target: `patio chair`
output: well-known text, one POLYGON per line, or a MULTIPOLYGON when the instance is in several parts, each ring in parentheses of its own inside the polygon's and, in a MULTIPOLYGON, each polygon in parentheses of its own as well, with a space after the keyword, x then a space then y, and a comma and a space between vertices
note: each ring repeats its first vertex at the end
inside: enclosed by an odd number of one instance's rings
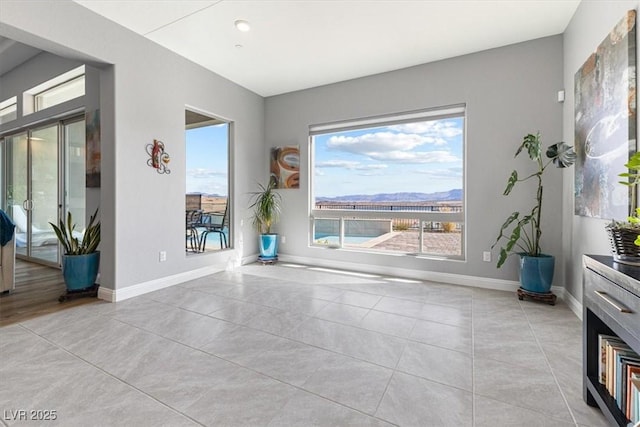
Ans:
MULTIPOLYGON (((19 247, 26 247, 27 241, 27 215, 21 206, 17 205, 11 205, 11 217, 16 226, 16 245, 19 247)), ((58 240, 53 230, 40 229, 33 224, 31 227, 31 242, 32 246, 54 245, 58 244, 58 240)))
POLYGON ((186 210, 186 224, 185 228, 186 242, 186 250, 190 250, 194 252, 199 252, 200 247, 200 243, 198 229, 200 225, 202 216, 202 212, 199 210, 186 210))
POLYGON ((201 226, 203 230, 200 240, 199 247, 201 251, 204 251, 206 247, 207 238, 210 233, 216 233, 219 235, 220 245, 220 249, 227 248, 228 246, 227 236, 229 221, 229 208, 228 203, 225 207, 224 213, 216 212, 209 212, 203 214, 201 226))

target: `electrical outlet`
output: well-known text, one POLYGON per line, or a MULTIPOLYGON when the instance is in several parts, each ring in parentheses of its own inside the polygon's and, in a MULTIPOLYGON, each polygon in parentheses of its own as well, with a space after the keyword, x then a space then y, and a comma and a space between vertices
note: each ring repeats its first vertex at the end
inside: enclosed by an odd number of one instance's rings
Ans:
POLYGON ((286 244, 286 236, 281 236, 281 242, 282 244, 286 244))
POLYGON ((483 261, 487 262, 491 262, 491 252, 489 251, 484 251, 483 254, 483 261))
POLYGON ((167 259, 167 255, 166 251, 160 251, 159 254, 159 262, 165 262, 167 259))

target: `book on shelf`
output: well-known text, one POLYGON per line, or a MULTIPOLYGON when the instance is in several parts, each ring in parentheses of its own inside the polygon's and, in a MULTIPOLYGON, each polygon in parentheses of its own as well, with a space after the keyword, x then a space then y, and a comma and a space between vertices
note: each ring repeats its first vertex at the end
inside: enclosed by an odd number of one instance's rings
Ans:
POLYGON ((617 366, 617 357, 619 352, 624 351, 632 351, 628 345, 621 340, 617 339, 606 339, 606 353, 607 357, 606 362, 606 388, 610 395, 615 398, 616 394, 617 378, 617 374, 616 370, 617 366))
POLYGON ((606 365, 607 357, 606 346, 609 340, 615 340, 620 341, 616 336, 600 334, 598 337, 598 347, 600 350, 600 356, 598 366, 598 379, 601 384, 606 385, 606 365))
POLYGON ((630 383, 631 387, 630 406, 630 414, 629 418, 633 426, 640 422, 640 375, 637 374, 632 376, 630 383))
POLYGON ((598 366, 598 380, 604 386, 619 408, 630 421, 632 426, 640 421, 640 383, 640 356, 623 341, 619 337, 600 333, 598 340, 600 355, 598 366))
POLYGON ((624 410, 626 406, 627 381, 630 375, 630 368, 635 367, 640 368, 640 356, 636 353, 632 351, 619 351, 616 356, 616 385, 615 396, 618 407, 624 410))
POLYGON ((628 386, 627 403, 627 407, 625 413, 627 413, 629 419, 633 424, 640 423, 640 369, 636 372, 632 372, 628 378, 628 386))

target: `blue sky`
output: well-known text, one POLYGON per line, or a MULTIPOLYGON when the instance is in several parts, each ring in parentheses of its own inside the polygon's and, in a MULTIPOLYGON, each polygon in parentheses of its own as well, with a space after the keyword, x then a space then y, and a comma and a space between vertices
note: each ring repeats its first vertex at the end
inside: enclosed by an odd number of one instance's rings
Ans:
POLYGON ((463 151, 464 119, 459 117, 333 133, 315 136, 313 141, 314 147, 314 171, 313 184, 315 197, 332 197, 355 194, 369 194, 411 192, 420 192, 429 193, 463 188, 463 151))
POLYGON ((227 197, 228 192, 228 123, 218 125, 202 127, 186 131, 186 193, 192 193, 216 194, 227 197))

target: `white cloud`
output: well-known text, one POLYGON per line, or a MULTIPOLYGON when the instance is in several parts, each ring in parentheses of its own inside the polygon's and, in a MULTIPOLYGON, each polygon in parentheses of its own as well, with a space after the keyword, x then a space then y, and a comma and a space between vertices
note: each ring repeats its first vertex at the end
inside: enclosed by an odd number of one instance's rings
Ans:
POLYGON ((370 133, 354 137, 344 136, 332 136, 327 142, 327 148, 358 154, 365 154, 372 151, 392 151, 396 150, 409 151, 426 144, 436 144, 436 145, 447 142, 436 138, 422 136, 415 134, 411 134, 387 132, 378 132, 376 133, 370 133))
POLYGON ((322 162, 317 162, 315 165, 316 169, 321 168, 343 168, 351 170, 375 170, 384 169, 389 166, 382 164, 377 164, 367 165, 356 161, 338 160, 329 160, 322 162))
POLYGON ((442 139, 454 137, 462 134, 462 130, 456 122, 443 120, 436 121, 429 121, 388 126, 391 129, 400 132, 420 134, 421 135, 427 135, 442 139))
POLYGON ((199 168, 197 169, 191 169, 186 172, 187 176, 196 179, 203 179, 214 178, 225 177, 226 179, 227 173, 225 172, 217 171, 209 169, 199 168))
POLYGON ((413 134, 386 132, 376 132, 353 137, 345 136, 333 136, 326 142, 329 149, 365 156, 373 160, 381 162, 426 163, 457 162, 460 158, 445 150, 433 151, 416 151, 416 149, 424 145, 431 146, 440 146, 448 144, 446 140, 438 137, 413 134))
POLYGON ((425 175, 430 179, 439 180, 448 180, 454 178, 462 178, 462 168, 447 168, 445 169, 430 169, 416 170, 415 173, 425 175))
POLYGON ((407 152, 403 151, 392 151, 390 152, 373 152, 367 153, 368 157, 380 161, 403 163, 445 163, 460 162, 461 159, 447 151, 437 151, 419 152, 411 151, 407 152))

